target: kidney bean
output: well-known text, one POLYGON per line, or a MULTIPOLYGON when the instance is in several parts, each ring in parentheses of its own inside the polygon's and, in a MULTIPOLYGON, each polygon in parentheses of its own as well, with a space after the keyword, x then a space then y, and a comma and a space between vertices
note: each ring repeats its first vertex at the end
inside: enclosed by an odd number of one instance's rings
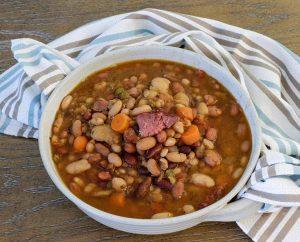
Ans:
POLYGON ((104 168, 107 168, 108 165, 108 161, 106 160, 101 160, 99 163, 100 166, 104 168))
POLYGON ((68 154, 69 151, 67 147, 65 146, 61 146, 63 147, 57 147, 55 150, 56 152, 62 155, 68 154))
POLYGON ((177 164, 172 162, 168 162, 168 167, 169 169, 173 169, 177 167, 177 164))
POLYGON ((176 199, 180 199, 182 196, 184 192, 184 185, 183 181, 179 180, 181 181, 179 181, 173 186, 172 191, 172 196, 176 199))
POLYGON ((172 183, 168 180, 169 179, 164 178, 160 180, 157 178, 154 179, 154 184, 158 187, 165 191, 171 191, 173 187, 172 183))
POLYGON ((158 155, 158 153, 159 155, 163 147, 163 145, 159 143, 160 144, 157 144, 152 148, 146 151, 144 155, 146 159, 149 159, 158 155))
POLYGON ((107 157, 110 152, 109 148, 108 148, 104 145, 101 143, 96 143, 95 146, 95 150, 102 155, 106 157, 107 157))
POLYGON ((150 175, 150 173, 146 167, 141 166, 141 167, 138 168, 138 173, 141 175, 146 175, 146 176, 150 175))
POLYGON ((208 140, 215 141, 217 140, 218 130, 214 128, 208 128, 208 130, 206 132, 206 137, 208 140))
POLYGON ((139 198, 144 198, 147 194, 149 191, 150 187, 152 183, 152 181, 151 177, 146 177, 142 183, 140 183, 136 191, 136 196, 139 198))
POLYGON ((221 161, 222 161, 222 157, 221 156, 217 151, 213 150, 206 150, 204 159, 205 163, 212 167, 219 165, 220 165, 221 161))
POLYGON ((101 156, 99 153, 93 153, 89 155, 88 159, 89 163, 93 163, 92 164, 100 161, 102 157, 101 156))
POLYGON ((138 162, 138 159, 136 155, 128 153, 125 153, 123 157, 123 160, 130 166, 136 166, 138 162))
POLYGON ((189 154, 191 151, 191 147, 186 145, 181 146, 179 147, 179 151, 180 153, 189 154))
POLYGON ((110 172, 106 171, 102 171, 98 173, 98 176, 101 181, 110 181, 112 178, 112 174, 111 176, 110 172))
POLYGON ((125 141, 129 143, 138 143, 136 142, 140 139, 139 138, 133 128, 129 128, 126 130, 125 131, 123 135, 125 141))
POLYGON ((164 131, 162 131, 156 135, 156 138, 159 143, 164 143, 166 140, 167 139, 167 135, 166 131, 162 130, 164 131))
POLYGON ((89 111, 85 111, 82 116, 84 120, 89 121, 92 117, 92 113, 89 111))
POLYGON ((93 104, 93 105, 92 109, 97 112, 102 112, 107 110, 108 108, 108 101, 102 99, 97 101, 93 104))

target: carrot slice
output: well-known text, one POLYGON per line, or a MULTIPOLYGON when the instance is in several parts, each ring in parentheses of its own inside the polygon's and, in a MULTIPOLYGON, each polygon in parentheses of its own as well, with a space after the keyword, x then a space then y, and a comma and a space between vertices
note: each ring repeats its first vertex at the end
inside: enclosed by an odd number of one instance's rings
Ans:
POLYGON ((111 128, 115 131, 119 133, 124 133, 125 130, 129 128, 129 125, 130 119, 128 115, 121 113, 116 115, 115 115, 113 119, 112 120, 111 124, 111 128))
POLYGON ((84 136, 79 136, 75 138, 73 143, 73 147, 75 152, 81 152, 85 151, 86 146, 88 142, 88 139, 84 136))
POLYGON ((112 205, 113 206, 120 207, 124 207, 125 205, 125 195, 121 192, 117 193, 113 193, 110 197, 110 202, 112 205))
POLYGON ((187 145, 191 145, 199 141, 200 139, 200 134, 197 126, 195 125, 190 125, 187 130, 181 135, 181 140, 187 145))
POLYGON ((188 120, 192 121, 194 117, 193 116, 193 112, 192 108, 186 107, 177 107, 176 110, 176 114, 181 117, 184 118, 188 119, 188 120))

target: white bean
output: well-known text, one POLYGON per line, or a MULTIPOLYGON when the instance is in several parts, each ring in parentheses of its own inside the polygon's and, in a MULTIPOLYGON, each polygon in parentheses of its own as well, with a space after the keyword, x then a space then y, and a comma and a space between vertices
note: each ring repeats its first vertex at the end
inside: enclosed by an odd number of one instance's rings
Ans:
POLYGON ((127 185, 126 181, 123 178, 115 177, 112 180, 112 188, 119 192, 125 190, 127 186, 127 185))
POLYGON ((191 180, 193 184, 207 187, 213 187, 215 185, 215 181, 209 176, 205 174, 198 173, 194 173, 191 178, 191 180))
POLYGON ((194 206, 192 205, 187 204, 183 206, 183 210, 186 214, 189 213, 196 211, 195 210, 194 206))
POLYGON ((159 176, 161 172, 160 171, 160 167, 158 165, 156 160, 154 159, 149 159, 147 163, 147 168, 152 175, 155 176, 159 176))
POLYGON ((109 153, 108 155, 108 159, 109 163, 113 164, 115 167, 120 167, 122 165, 122 161, 119 155, 115 153, 109 153))
POLYGON ((81 136, 82 134, 82 125, 81 121, 77 119, 77 120, 74 121, 72 125, 72 134, 76 137, 81 136))
POLYGON ((151 218, 153 219, 157 219, 168 218, 173 217, 173 214, 169 212, 162 212, 154 214, 151 218))
POLYGON ((65 168, 67 173, 72 174, 79 174, 91 168, 91 166, 89 162, 85 159, 82 159, 71 163, 66 166, 66 168, 65 168))
POLYGON ((161 158, 162 157, 165 157, 168 153, 168 149, 167 148, 163 148, 160 153, 161 158))
POLYGON ((168 79, 160 77, 158 77, 154 78, 151 82, 151 86, 150 88, 158 91, 162 93, 167 93, 167 92, 169 88, 170 81, 168 79))
POLYGON ((171 137, 170 137, 165 141, 164 145, 168 147, 173 146, 176 144, 176 139, 171 137))
POLYGON ((73 99, 71 95, 67 95, 62 101, 61 105, 61 109, 64 111, 68 109, 68 108, 71 103, 72 99, 73 99))
POLYGON ((182 153, 175 152, 171 152, 167 154, 166 157, 170 162, 179 163, 183 162, 187 159, 186 154, 182 153))
POLYGON ((182 122, 181 121, 177 121, 173 126, 173 129, 177 132, 181 134, 184 132, 184 126, 182 122))
POLYGON ((120 153, 122 150, 121 146, 117 144, 112 144, 111 146, 112 150, 116 153, 120 153))
POLYGON ((109 111, 108 114, 109 117, 113 117, 114 116, 120 112, 122 107, 122 102, 121 100, 117 100, 112 106, 109 111))
POLYGON ((201 102, 200 102, 197 107, 197 113, 203 115, 207 115, 208 113, 208 108, 206 104, 207 103, 201 102))
POLYGON ((147 105, 143 105, 138 107, 137 107, 132 110, 131 113, 132 116, 135 116, 139 114, 152 111, 152 110, 151 106, 147 105))
POLYGON ((238 168, 233 172, 232 176, 234 179, 238 179, 242 174, 243 172, 243 168, 240 167, 238 168))

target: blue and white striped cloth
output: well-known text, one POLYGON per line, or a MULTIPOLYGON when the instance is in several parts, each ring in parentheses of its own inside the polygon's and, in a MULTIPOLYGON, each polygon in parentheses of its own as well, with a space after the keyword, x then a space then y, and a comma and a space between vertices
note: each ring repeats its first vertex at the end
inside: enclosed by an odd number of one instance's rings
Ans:
POLYGON ((98 55, 116 49, 136 45, 167 45, 185 48, 206 56, 232 73, 251 96, 259 116, 263 134, 263 140, 262 155, 258 162, 257 166, 245 188, 241 191, 240 196, 265 203, 264 207, 256 214, 237 223, 254 241, 300 241, 297 233, 300 229, 300 160, 296 157, 300 157, 300 62, 299 57, 277 42, 263 35, 216 21, 197 17, 154 9, 146 9, 139 11, 115 16, 99 20, 83 26, 46 45, 31 39, 20 39, 12 41, 12 51, 18 63, 0 76, 0 132, 6 134, 34 138, 38 138, 38 127, 40 116, 48 97, 59 82, 71 71, 79 65, 98 55))

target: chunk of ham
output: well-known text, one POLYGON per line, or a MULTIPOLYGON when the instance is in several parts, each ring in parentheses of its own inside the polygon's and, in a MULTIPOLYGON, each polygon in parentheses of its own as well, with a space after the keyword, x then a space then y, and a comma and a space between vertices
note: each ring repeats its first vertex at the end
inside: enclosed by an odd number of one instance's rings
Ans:
POLYGON ((167 114, 161 111, 152 111, 154 112, 143 113, 138 115, 136 119, 137 123, 139 127, 139 132, 141 137, 146 137, 155 135, 162 131, 163 129, 168 128, 169 128, 179 120, 178 116, 174 114, 167 114))

